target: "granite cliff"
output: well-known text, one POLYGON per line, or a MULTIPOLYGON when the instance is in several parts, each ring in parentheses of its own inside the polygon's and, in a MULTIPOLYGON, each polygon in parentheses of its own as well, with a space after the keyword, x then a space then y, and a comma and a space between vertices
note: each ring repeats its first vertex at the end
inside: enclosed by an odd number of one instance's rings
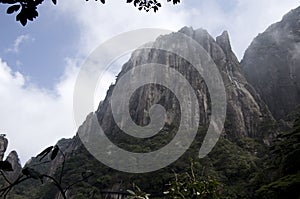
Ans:
MULTIPOLYGON (((196 50, 189 48, 189 44, 180 42, 177 34, 184 34, 192 38, 200 44, 208 53, 216 64, 220 72, 224 82, 227 96, 227 124, 223 135, 233 140, 239 137, 245 137, 258 138, 266 143, 269 143, 274 132, 262 131, 266 124, 266 122, 271 123, 274 121, 272 116, 267 107, 253 88, 246 80, 242 74, 239 62, 231 49, 228 33, 226 31, 215 39, 205 30, 201 29, 194 30, 188 27, 184 27, 178 33, 174 33, 160 37, 152 45, 157 48, 164 45, 171 45, 175 48, 181 48, 190 56, 198 56, 196 50)), ((123 67, 116 81, 117 85, 119 79, 128 71, 136 66, 148 63, 156 63, 170 66, 181 72, 191 85, 196 92, 199 100, 200 120, 200 126, 207 126, 209 123, 210 111, 210 96, 204 80, 197 73, 189 63, 182 59, 168 53, 157 50, 153 50, 149 52, 141 50, 137 50, 123 67)), ((130 110, 132 111, 132 117, 135 122, 140 125, 146 125, 149 120, 149 114, 145 114, 153 104, 160 104, 167 108, 167 124, 170 125, 179 122, 178 118, 180 114, 178 102, 173 94, 167 90, 154 85, 149 85, 137 90, 132 98, 130 110)), ((96 113, 100 123, 109 132, 117 127, 111 114, 110 103, 111 94, 114 88, 114 84, 110 88, 105 99, 98 109, 96 113)), ((135 82, 128 82, 129 85, 135 82)))
POLYGON ((300 6, 286 14, 281 21, 270 26, 267 30, 256 37, 246 51, 243 59, 241 65, 246 78, 259 94, 267 105, 275 118, 278 119, 287 119, 288 115, 300 105, 300 25, 300 6))

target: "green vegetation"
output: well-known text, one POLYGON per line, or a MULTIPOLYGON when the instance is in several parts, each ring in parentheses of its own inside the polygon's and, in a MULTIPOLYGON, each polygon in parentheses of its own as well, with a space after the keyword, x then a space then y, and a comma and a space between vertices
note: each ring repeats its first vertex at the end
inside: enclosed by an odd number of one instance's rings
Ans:
MULTIPOLYGON (((267 147, 256 139, 242 137, 231 140, 223 137, 218 142, 211 153, 206 157, 202 159, 197 159, 197 153, 199 149, 205 128, 201 129, 191 147, 184 155, 171 165, 158 171, 144 174, 132 174, 116 171, 102 164, 87 152, 83 145, 79 146, 74 152, 70 153, 67 160, 63 166, 58 160, 57 164, 61 165, 52 177, 59 179, 63 167, 64 172, 62 177, 60 186, 64 188, 69 188, 67 193, 79 199, 88 198, 101 198, 103 191, 122 192, 123 194, 127 190, 128 197, 144 199, 167 198, 248 198, 277 199, 281 198, 298 199, 299 195, 298 187, 300 187, 300 152, 299 148, 300 134, 300 117, 299 115, 291 131, 279 134, 272 146, 267 147), (90 173, 94 173, 88 178, 84 178, 90 173), (195 159, 190 165, 190 158, 195 159)), ((56 197, 59 192, 56 185, 50 180, 45 180, 42 185, 39 178, 26 181, 17 185, 12 192, 13 198, 52 199, 56 197)), ((140 151, 146 151, 140 146, 147 145, 147 150, 152 150, 161 146, 160 137, 154 137, 153 140, 150 139, 145 142, 132 142, 128 149, 140 151)), ((172 131, 163 131, 160 136, 167 140, 171 139, 174 136, 172 131)), ((49 170, 49 165, 43 165, 38 166, 37 170, 41 173, 49 170)), ((54 151, 54 147, 40 155, 41 156, 54 151)), ((9 169, 4 162, 2 170, 9 169)), ((31 164, 36 164, 39 160, 35 160, 31 164)), ((117 140, 120 144, 123 140, 117 140)))
POLYGON ((151 194, 149 194, 141 190, 137 185, 133 184, 133 190, 127 190, 127 192, 131 195, 127 197, 129 198, 127 199, 149 199, 149 198, 151 194))
MULTIPOLYGON (((93 173, 86 171, 79 177, 75 180, 68 184, 64 184, 62 180, 64 173, 65 159, 65 155, 58 145, 54 145, 47 148, 37 155, 35 163, 30 164, 25 166, 20 173, 16 173, 17 177, 13 180, 10 180, 7 176, 10 174, 7 172, 13 172, 13 167, 11 162, 5 161, 0 161, 0 173, 3 180, 3 184, 0 188, 0 196, 7 199, 7 196, 14 198, 16 196, 23 195, 27 195, 31 198, 50 198, 53 193, 53 198, 57 195, 64 199, 67 199, 68 192, 73 185, 83 182, 89 178, 93 175, 93 173), (61 157, 61 166, 58 170, 57 175, 54 176, 50 175, 46 172, 42 172, 35 168, 43 165, 55 160, 59 153, 61 157), (42 184, 46 181, 57 189, 53 189, 53 187, 46 186, 42 186, 42 190, 44 190, 42 193, 36 191, 39 189, 35 189, 35 186, 28 186, 33 188, 33 190, 29 189, 29 195, 27 190, 24 194, 21 192, 27 189, 21 186, 21 189, 17 189, 14 194, 10 192, 20 184, 30 180, 37 181, 42 184), (44 195, 45 190, 46 190, 52 193, 44 195)), ((21 196, 18 198, 23 198, 21 196)))
POLYGON ((255 197, 258 198, 268 199, 269 198, 275 199, 284 198, 300 198, 299 186, 300 188, 300 115, 298 115, 294 123, 293 129, 289 132, 285 133, 282 133, 277 136, 277 139, 271 148, 271 153, 270 157, 266 161, 264 167, 263 173, 261 175, 261 180, 263 185, 255 192, 255 197))
POLYGON ((221 198, 222 194, 222 188, 217 180, 211 177, 196 176, 195 172, 194 171, 194 164, 191 160, 191 164, 190 171, 184 172, 180 174, 174 173, 175 177, 169 182, 167 191, 163 193, 168 197, 166 198, 175 199, 217 199, 221 198))

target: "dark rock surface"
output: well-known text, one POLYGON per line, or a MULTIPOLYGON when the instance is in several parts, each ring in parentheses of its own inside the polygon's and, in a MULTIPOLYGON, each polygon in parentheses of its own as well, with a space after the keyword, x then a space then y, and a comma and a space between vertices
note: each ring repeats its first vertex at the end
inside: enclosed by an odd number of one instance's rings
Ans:
POLYGON ((0 160, 3 160, 4 156, 6 150, 8 145, 8 140, 4 137, 6 136, 0 136, 0 160))
MULTIPOLYGON (((200 29, 194 30, 189 27, 184 27, 179 32, 191 37, 199 43, 208 53, 219 69, 225 85, 227 96, 227 117, 229 125, 225 126, 225 130, 224 135, 232 139, 242 136, 258 138, 268 144, 273 134, 266 131, 262 134, 262 129, 266 122, 272 122, 273 118, 270 113, 267 107, 241 73, 239 62, 233 52, 232 52, 228 33, 226 31, 215 40, 206 30, 200 29)), ((133 54, 129 61, 125 64, 117 79, 116 85, 123 74, 137 66, 147 63, 157 63, 167 65, 179 71, 189 82, 195 91, 197 91, 197 96, 199 101, 200 119, 200 125, 205 126, 209 124, 210 111, 210 95, 203 79, 191 65, 184 60, 177 57, 173 54, 169 54, 158 50, 152 50, 149 52, 141 50, 137 50, 133 54)), ((170 125, 179 122, 178 118, 180 114, 178 102, 173 94, 169 91, 158 86, 152 85, 147 85, 138 90, 132 98, 131 103, 132 118, 138 125, 146 125, 149 121, 149 108, 154 104, 161 104, 167 109, 167 118, 166 122, 170 125)), ((96 113, 100 122, 105 130, 109 131, 116 128, 111 112, 110 105, 111 95, 115 86, 111 86, 105 99, 96 113)), ((172 34, 159 37, 152 46, 157 47, 167 45, 171 45, 175 48, 180 48, 190 56, 198 56, 196 50, 190 47, 188 43, 184 43, 178 39, 178 33, 172 33, 172 34)), ((132 78, 132 82, 128 82, 128 87, 135 80, 132 78)))
POLYGON ((300 7, 285 15, 281 21, 272 25, 263 33, 258 35, 251 44, 247 50, 241 63, 245 76, 250 83, 260 95, 276 119, 285 119, 287 115, 296 109, 296 107, 300 105, 300 7))
POLYGON ((10 162, 12 164, 13 172, 6 172, 7 176, 7 178, 11 181, 9 182, 14 182, 19 176, 22 170, 22 168, 19 157, 16 151, 11 151, 8 155, 6 159, 6 161, 10 162))
MULTIPOLYGON (((14 180, 16 180, 20 173, 22 169, 22 166, 21 166, 19 157, 16 151, 11 151, 7 156, 5 160, 9 162, 12 166, 13 171, 10 171, 4 172, 5 175, 10 182, 14 182, 14 180)), ((3 161, 4 161, 4 155, 7 149, 8 143, 7 137, 6 139, 4 135, 1 135, 0 138, 0 160, 3 161)))

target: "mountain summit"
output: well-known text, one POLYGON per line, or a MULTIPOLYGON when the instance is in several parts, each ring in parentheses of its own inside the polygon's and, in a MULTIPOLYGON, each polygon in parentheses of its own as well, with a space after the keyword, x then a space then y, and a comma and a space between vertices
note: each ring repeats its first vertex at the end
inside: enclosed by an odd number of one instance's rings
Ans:
POLYGON ((286 119, 288 115, 298 106, 300 105, 300 7, 291 11, 283 17, 282 21, 279 22, 272 25, 263 33, 257 36, 246 51, 243 59, 241 63, 242 68, 247 79, 260 95, 276 119, 286 119))
MULTIPOLYGON (((274 121, 267 107, 253 88, 246 80, 242 74, 239 63, 234 53, 232 52, 228 33, 225 31, 215 39, 205 30, 201 29, 194 30, 190 27, 184 27, 176 33, 159 37, 151 46, 158 48, 164 45, 169 45, 181 49, 190 56, 199 56, 197 51, 179 39, 179 35, 183 33, 193 39, 201 45, 212 59, 221 73, 226 91, 227 103, 227 120, 232 124, 225 126, 225 130, 223 135, 233 140, 238 137, 247 137, 258 138, 267 143, 272 136, 272 132, 262 131, 266 121, 274 121)), ((146 50, 136 50, 127 63, 125 63, 116 81, 116 86, 123 74, 137 66, 149 63, 154 63, 166 65, 179 71, 188 81, 196 93, 199 102, 200 118, 200 126, 208 126, 210 121, 211 107, 211 102, 210 95, 204 80, 193 67, 191 64, 176 55, 158 50, 144 51, 146 50)), ((130 101, 130 107, 131 115, 136 124, 145 125, 149 122, 149 115, 148 111, 153 104, 160 104, 167 109, 167 118, 166 123, 170 125, 178 123, 180 114, 178 102, 175 95, 167 89, 165 89, 158 85, 146 85, 135 92, 130 101)), ((112 93, 115 86, 113 84, 110 88, 105 99, 101 104, 96 113, 101 126, 104 126, 104 130, 111 134, 113 129, 117 128, 111 113, 110 102, 112 93)), ((128 86, 135 83, 133 77, 128 84, 128 86)), ((143 74, 147 76, 152 74, 143 74)), ((166 75, 166 78, 171 78, 166 75)), ((177 84, 180 88, 180 83, 177 84)))

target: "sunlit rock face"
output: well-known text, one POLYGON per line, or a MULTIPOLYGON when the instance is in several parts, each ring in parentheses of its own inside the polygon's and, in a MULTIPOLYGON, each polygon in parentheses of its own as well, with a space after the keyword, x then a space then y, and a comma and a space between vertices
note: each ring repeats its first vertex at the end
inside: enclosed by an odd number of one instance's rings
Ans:
POLYGON ((300 7, 285 15, 281 21, 272 25, 263 33, 258 35, 247 50, 241 64, 242 68, 247 79, 260 95, 276 119, 284 119, 293 111, 300 105, 300 7))

